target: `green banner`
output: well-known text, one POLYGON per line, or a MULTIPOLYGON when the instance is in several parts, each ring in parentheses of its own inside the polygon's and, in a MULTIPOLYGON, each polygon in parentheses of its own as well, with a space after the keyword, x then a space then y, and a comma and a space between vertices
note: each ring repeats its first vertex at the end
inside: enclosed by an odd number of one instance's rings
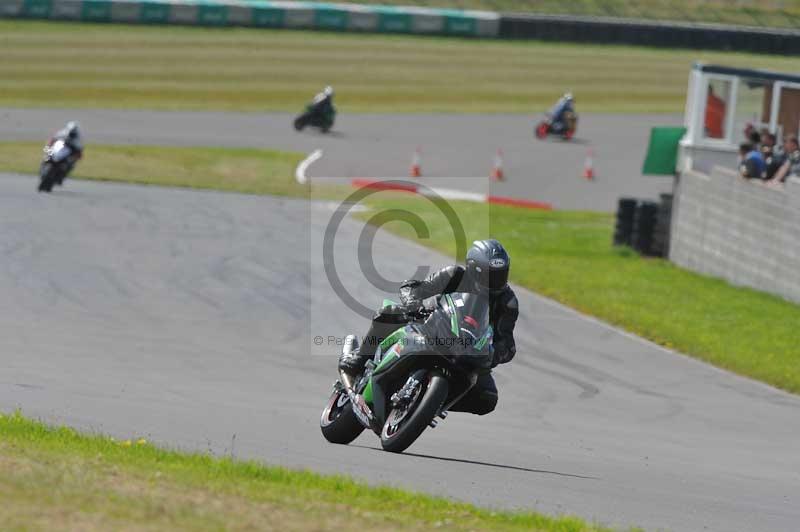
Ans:
POLYGON ((170 4, 165 2, 145 1, 142 4, 140 14, 140 22, 148 24, 163 24, 169 22, 170 8, 170 4))
POLYGON ((440 34, 466 36, 496 36, 497 15, 462 11, 455 9, 410 8, 376 5, 353 6, 320 2, 273 2, 263 0, 13 0, 13 7, 0 11, 5 16, 41 19, 63 18, 97 22, 137 22, 145 24, 193 24, 209 26, 223 26, 238 25, 275 28, 314 28, 324 30, 422 34, 440 34))
POLYGON ((324 7, 316 7, 314 10, 314 26, 321 29, 346 30, 348 26, 348 19, 349 13, 346 11, 341 9, 324 7))
POLYGON ((52 4, 51 0, 25 0, 22 14, 27 17, 44 18, 49 18, 52 8, 52 4))
POLYGON ((111 19, 111 2, 107 0, 83 0, 81 19, 85 21, 106 22, 111 19))
POLYGON ((675 175, 677 164, 677 160, 679 143, 686 131, 686 127, 653 127, 651 130, 650 142, 644 163, 642 173, 645 175, 675 175))
POLYGON ((227 24, 228 20, 228 9, 226 5, 206 3, 208 4, 199 4, 197 14, 197 23, 202 25, 219 26, 223 26, 227 24))
POLYGON ((477 34, 477 25, 476 20, 477 19, 458 14, 460 15, 449 15, 445 16, 444 32, 448 34, 459 35, 466 35, 473 36, 477 34))
POLYGON ((407 13, 399 12, 387 13, 389 12, 382 12, 379 16, 378 31, 383 32, 410 33, 412 29, 412 15, 407 13))
POLYGON ((264 27, 283 27, 284 24, 285 14, 284 10, 280 8, 269 6, 253 6, 251 13, 251 21, 253 26, 264 27))

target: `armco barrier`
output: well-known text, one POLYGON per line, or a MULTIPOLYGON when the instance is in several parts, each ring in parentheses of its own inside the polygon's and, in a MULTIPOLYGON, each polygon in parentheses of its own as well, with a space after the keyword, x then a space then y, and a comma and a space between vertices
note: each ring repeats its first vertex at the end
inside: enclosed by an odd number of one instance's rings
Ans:
POLYGON ((499 36, 503 38, 642 45, 660 47, 731 50, 778 54, 800 54, 800 31, 712 24, 622 19, 606 17, 591 17, 521 14, 503 14, 500 23, 499 36))
POLYGON ((476 37, 497 37, 501 16, 491 12, 324 3, 247 0, 0 0, 0 17, 152 24, 171 24, 217 26, 242 26, 389 33, 408 33, 476 37))

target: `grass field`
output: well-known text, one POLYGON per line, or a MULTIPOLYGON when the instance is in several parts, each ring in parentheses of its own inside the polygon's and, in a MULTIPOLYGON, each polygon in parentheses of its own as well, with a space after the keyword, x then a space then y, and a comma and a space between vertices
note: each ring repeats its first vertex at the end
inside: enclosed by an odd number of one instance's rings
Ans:
MULTIPOLYGON (((298 196, 308 196, 309 188, 297 184, 294 177, 295 168, 304 154, 246 148, 180 147, 92 145, 85 152, 85 158, 78 164, 72 177, 81 179, 121 181, 145 184, 212 189, 246 193, 298 196)), ((33 174, 37 173, 42 154, 42 143, 32 142, 0 142, 0 167, 5 171, 33 174)))
MULTIPOLYGON (((800 349, 797 342, 800 307, 773 296, 689 272, 661 259, 643 259, 627 248, 612 248, 613 219, 611 215, 599 213, 526 211, 514 208, 455 202, 454 207, 464 225, 468 241, 486 237, 486 219, 492 236, 502 241, 512 256, 512 280, 578 310, 663 345, 743 375, 754 378, 795 393, 800 393, 800 349)), ((421 216, 431 230, 431 238, 420 242, 454 256, 452 231, 435 206, 424 200, 399 198, 369 201, 375 210, 396 209, 410 210, 421 216)), ((416 236, 409 226, 391 223, 387 228, 413 240, 416 236)), ((374 212, 360 214, 365 219, 372 216, 374 212)))
POLYGON ((467 9, 478 9, 508 12, 533 12, 537 13, 655 19, 780 27, 800 27, 800 0, 738 0, 734 2, 723 0, 572 0, 568 2, 557 0, 342 0, 347 3, 405 5, 467 9))
POLYGON ((569 517, 552 518, 530 513, 494 512, 469 505, 390 488, 371 488, 343 477, 331 477, 198 454, 187 454, 160 449, 138 439, 116 441, 108 437, 81 435, 68 428, 49 428, 18 415, 0 415, 0 530, 80 530, 86 532, 106 530, 273 530, 277 531, 374 530, 463 530, 569 532, 606 530, 569 517))
POLYGON ((529 42, 509 42, 397 36, 357 35, 272 30, 150 27, 0 20, 0 106, 32 107, 254 110, 297 110, 327 83, 337 89, 337 104, 342 112, 542 112, 566 90, 575 92, 579 111, 626 112, 683 112, 688 72, 693 60, 788 71, 796 70, 797 58, 635 47, 529 42))

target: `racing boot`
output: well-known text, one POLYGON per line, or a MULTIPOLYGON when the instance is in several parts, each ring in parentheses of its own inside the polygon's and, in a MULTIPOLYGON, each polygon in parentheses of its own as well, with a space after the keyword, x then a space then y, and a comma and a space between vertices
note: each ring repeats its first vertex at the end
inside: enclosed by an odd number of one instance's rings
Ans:
POLYGON ((354 335, 350 334, 345 339, 343 348, 339 359, 338 366, 339 370, 344 372, 353 377, 358 376, 363 370, 367 362, 371 357, 368 355, 361 355, 359 352, 359 345, 358 338, 354 335))

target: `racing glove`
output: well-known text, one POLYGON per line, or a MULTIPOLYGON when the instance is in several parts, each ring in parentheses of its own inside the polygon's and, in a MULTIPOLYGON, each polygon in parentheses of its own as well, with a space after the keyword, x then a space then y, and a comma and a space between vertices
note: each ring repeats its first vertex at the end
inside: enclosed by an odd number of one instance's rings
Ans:
POLYGON ((416 312, 422 307, 423 301, 418 297, 416 289, 421 283, 419 280, 408 280, 403 282, 400 288, 399 293, 401 303, 406 311, 410 313, 416 312))

